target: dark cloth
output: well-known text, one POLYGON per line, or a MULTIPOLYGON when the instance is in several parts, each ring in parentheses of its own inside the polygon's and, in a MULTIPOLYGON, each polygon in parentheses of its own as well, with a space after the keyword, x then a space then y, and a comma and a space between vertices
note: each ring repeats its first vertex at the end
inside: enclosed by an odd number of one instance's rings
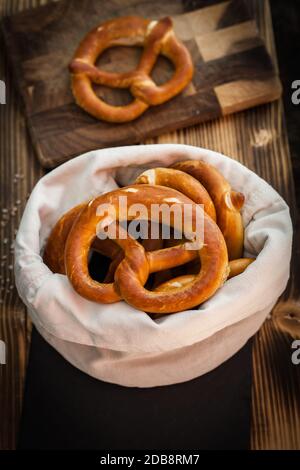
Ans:
POLYGON ((250 444, 251 378, 251 340, 233 357, 211 372, 196 379, 184 383, 169 386, 143 389, 139 388, 129 388, 97 380, 74 368, 41 337, 34 328, 28 367, 18 449, 93 449, 102 450, 129 449, 134 450, 165 449, 181 450, 188 449, 247 449, 250 444))

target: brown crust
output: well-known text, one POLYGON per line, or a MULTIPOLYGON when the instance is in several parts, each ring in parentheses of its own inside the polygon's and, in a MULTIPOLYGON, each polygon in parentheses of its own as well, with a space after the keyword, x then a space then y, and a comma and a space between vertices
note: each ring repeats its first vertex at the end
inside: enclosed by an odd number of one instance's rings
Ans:
MULTIPOLYGON (((154 290, 157 292, 166 292, 171 291, 179 287, 179 285, 184 286, 192 282, 195 278, 195 274, 190 273, 190 274, 181 275, 163 282, 156 286, 154 290)), ((255 261, 255 258, 241 258, 234 260, 230 261, 228 266, 229 270, 227 279, 232 278, 241 274, 245 271, 250 264, 255 261)))
MULTIPOLYGON (((44 263, 45 263, 53 273, 66 274, 64 258, 64 251, 67 238, 72 227, 78 216, 86 205, 87 204, 80 204, 71 209, 62 216, 55 225, 51 232, 44 249, 43 258, 44 263)), ((117 261, 120 262, 122 251, 111 239, 101 240, 97 238, 92 242, 92 249, 97 252, 113 260, 109 268, 109 272, 107 274, 107 278, 111 277, 117 266, 117 261)), ((105 278, 105 282, 108 282, 105 278)))
POLYGON ((247 267, 255 261, 255 258, 239 258, 241 259, 237 259, 230 261, 229 266, 230 271, 229 274, 228 279, 234 277, 243 273, 247 267))
MULTIPOLYGON (((227 249, 222 235, 218 227, 212 219, 204 214, 204 240, 205 246, 196 253, 201 258, 201 268, 194 281, 189 285, 170 293, 158 293, 149 291, 143 287, 150 273, 178 265, 195 258, 195 253, 183 249, 182 245, 171 247, 166 250, 157 250, 147 254, 144 249, 137 241, 131 238, 124 239, 118 238, 114 241, 124 250, 125 256, 120 263, 115 274, 115 281, 112 285, 99 283, 90 278, 87 265, 87 255, 91 244, 95 237, 95 230, 101 219, 96 212, 99 204, 111 203, 116 205, 120 195, 124 195, 124 191, 131 189, 135 192, 126 192, 128 199, 128 206, 143 201, 146 207, 176 198, 178 204, 191 204, 193 208, 193 218, 191 224, 195 221, 197 206, 193 201, 177 191, 167 187, 146 185, 132 185, 132 186, 113 191, 97 198, 86 205, 79 215, 67 238, 65 249, 65 263, 67 275, 75 290, 85 298, 98 302, 114 302, 119 299, 119 295, 130 304, 139 309, 149 312, 172 313, 194 307, 211 296, 223 283, 228 271, 227 249)), ((173 202, 165 202, 171 205, 173 202)))
POLYGON ((128 16, 119 18, 106 22, 89 32, 79 45, 69 66, 72 77, 72 90, 77 104, 90 114, 99 119, 111 122, 127 122, 135 119, 139 116, 150 106, 162 104, 182 91, 193 77, 193 66, 190 54, 183 44, 177 39, 173 31, 171 18, 167 17, 155 22, 135 16, 128 16), (144 50, 139 64, 135 70, 127 73, 113 73, 100 70, 95 66, 96 60, 105 49, 117 45, 136 45, 143 46, 144 50), (93 89, 92 83, 100 84, 116 88, 129 88, 134 98, 131 104, 124 106, 113 106, 106 103, 97 96, 93 89), (166 56, 173 64, 175 69, 173 77, 161 86, 156 85, 150 76, 153 67, 159 54, 166 56))
POLYGON ((168 168, 159 168, 161 167, 146 171, 137 178, 135 182, 137 184, 155 184, 169 187, 175 189, 188 197, 196 203, 202 205, 206 213, 216 222, 216 211, 212 200, 208 192, 200 182, 190 175, 179 170, 168 168))
POLYGON ((207 190, 213 201, 216 210, 217 218, 217 223, 221 230, 225 239, 228 251, 229 260, 241 258, 243 254, 244 230, 240 211, 244 203, 244 195, 238 192, 232 191, 230 184, 216 168, 202 161, 196 161, 195 160, 178 162, 171 167, 187 173, 197 179, 207 190))
POLYGON ((86 204, 82 204, 76 206, 63 215, 58 221, 55 225, 51 232, 46 244, 44 251, 43 258, 44 263, 46 264, 53 273, 65 274, 64 255, 64 249, 67 237, 69 233, 74 222, 83 208, 84 208, 86 204))

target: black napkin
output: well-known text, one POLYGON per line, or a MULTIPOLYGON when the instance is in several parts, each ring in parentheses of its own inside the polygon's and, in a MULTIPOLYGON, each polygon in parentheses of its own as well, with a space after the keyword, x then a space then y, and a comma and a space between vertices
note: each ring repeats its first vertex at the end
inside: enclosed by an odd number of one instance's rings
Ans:
POLYGON ((250 444, 251 378, 251 340, 233 357, 211 372, 198 378, 181 384, 151 388, 129 388, 97 380, 76 369, 71 365, 44 340, 34 328, 28 367, 23 408, 23 414, 19 438, 19 449, 95 449, 100 450, 129 449, 133 450, 162 449, 182 450, 189 449, 248 449, 250 444))

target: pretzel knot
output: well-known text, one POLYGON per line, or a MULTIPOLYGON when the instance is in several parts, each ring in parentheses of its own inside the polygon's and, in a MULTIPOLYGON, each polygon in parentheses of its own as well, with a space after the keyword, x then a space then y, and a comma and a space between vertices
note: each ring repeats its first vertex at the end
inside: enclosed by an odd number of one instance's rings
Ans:
MULTIPOLYGON (((224 282, 228 274, 228 264, 227 249, 223 236, 216 223, 205 213, 201 207, 186 196, 175 189, 157 185, 137 184, 110 192, 72 210, 60 219, 51 234, 44 253, 44 262, 57 272, 57 267, 61 273, 65 272, 74 288, 82 296, 95 302, 112 303, 122 299, 139 310, 156 313, 171 313, 194 307, 209 298, 224 282), (140 243, 126 232, 121 222, 135 219, 128 208, 142 201, 152 218, 151 206, 163 204, 170 208, 175 202, 183 211, 187 204, 192 208, 190 218, 184 220, 184 234, 194 234, 199 210, 203 218, 203 244, 197 248, 187 249, 186 243, 148 252, 140 243), (107 203, 116 208, 116 219, 108 224, 116 229, 113 241, 123 252, 124 257, 117 266, 113 282, 106 283, 93 280, 89 274, 88 263, 88 255, 91 247, 97 238, 99 227, 103 225, 107 216, 99 213, 99 207, 106 207, 107 203), (166 270, 186 263, 198 257, 201 261, 198 272, 190 283, 179 284, 169 291, 150 291, 144 287, 150 273, 166 270), (128 210, 123 217, 118 211, 119 197, 126 195, 128 210), (64 261, 62 266, 59 254, 63 253, 64 261)), ((170 218, 170 226, 178 230, 180 223, 173 214, 170 218)), ((156 223, 162 223, 162 213, 158 212, 156 223)), ((142 216, 147 220, 147 215, 142 216)))
POLYGON ((91 31, 83 40, 76 51, 69 68, 72 75, 72 90, 77 104, 96 118, 111 122, 127 122, 135 119, 143 113, 150 106, 159 105, 170 99, 182 91, 193 77, 193 66, 190 54, 186 48, 175 36, 170 18, 166 17, 158 21, 151 21, 135 16, 129 16, 108 21, 91 31), (135 70, 125 73, 116 73, 100 70, 95 65, 97 58, 107 49, 113 46, 130 46, 143 46, 143 52, 139 63, 135 70), (113 106, 106 103, 93 91, 93 83, 114 88, 128 88, 135 99, 127 106, 113 106), (157 86, 150 76, 152 70, 157 59, 160 54, 166 57, 173 63, 175 70, 172 78, 162 85, 157 86))

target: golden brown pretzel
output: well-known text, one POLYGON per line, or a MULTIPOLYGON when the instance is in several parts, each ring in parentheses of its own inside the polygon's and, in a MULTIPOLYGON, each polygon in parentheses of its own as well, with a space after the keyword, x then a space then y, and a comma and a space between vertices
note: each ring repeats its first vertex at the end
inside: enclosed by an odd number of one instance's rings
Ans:
MULTIPOLYGON (((135 184, 155 184, 170 187, 179 191, 198 204, 202 204, 207 214, 215 221, 216 219, 216 214, 214 205, 208 193, 201 183, 188 174, 178 170, 161 167, 150 169, 140 174, 135 181, 135 184)), ((154 282, 154 287, 161 284, 165 281, 174 277, 172 270, 167 270, 156 274, 154 282)), ((164 241, 166 247, 174 246, 179 243, 179 240, 173 238, 164 241)), ((188 266, 181 266, 181 269, 188 269, 188 266)))
POLYGON ((255 261, 255 258, 239 258, 241 259, 236 259, 229 262, 229 270, 230 268, 228 279, 229 279, 243 273, 247 267, 255 261))
POLYGON ((184 194, 196 203, 199 204, 203 204, 205 212, 215 221, 216 219, 216 211, 212 200, 206 189, 205 189, 201 183, 190 175, 182 171, 169 168, 154 168, 144 172, 136 179, 135 184, 150 184, 155 185, 155 184, 169 187, 177 190, 184 194))
MULTIPOLYGON (((166 292, 171 291, 180 287, 182 287, 192 282, 195 278, 195 274, 185 274, 168 280, 155 287, 155 292, 166 292)), ((228 279, 236 276, 244 272, 245 270, 251 263, 255 261, 255 258, 242 258, 240 259, 233 260, 229 262, 229 272, 228 279)))
POLYGON ((230 260, 242 257, 243 252, 244 230, 240 211, 244 203, 244 196, 242 193, 233 191, 229 183, 216 168, 202 161, 182 161, 176 163, 171 167, 187 173, 200 181, 207 190, 212 199, 215 206, 217 217, 217 223, 221 230, 225 239, 228 251, 228 255, 230 260))
MULTIPOLYGON (((64 214, 57 222, 51 232, 44 249, 43 260, 52 272, 62 274, 66 274, 64 259, 64 251, 67 238, 72 226, 79 214, 86 205, 87 204, 83 203, 74 207, 64 214)), ((91 246, 93 250, 112 260, 103 282, 106 283, 113 283, 115 270, 124 257, 123 251, 118 245, 108 238, 103 240, 96 238, 91 246)), ((146 251, 152 251, 164 248, 163 247, 163 239, 150 239, 150 231, 146 234, 148 238, 142 239, 142 245, 146 251)))
POLYGON ((157 105, 163 103, 181 92, 191 80, 193 73, 193 65, 189 52, 181 42, 176 38, 172 26, 172 21, 168 16, 158 21, 151 21, 135 16, 127 16, 105 22, 88 33, 79 46, 69 67, 72 77, 72 90, 77 104, 96 118, 112 122, 126 122, 137 118, 151 105, 157 105), (143 46, 144 48, 140 61, 136 69, 130 72, 120 74, 99 70, 95 65, 96 60, 105 49, 118 45, 130 45, 143 46), (106 103, 97 96, 93 89, 93 83, 104 85, 115 88, 129 88, 134 100, 126 106, 113 106, 106 103), (158 87, 151 78, 150 75, 159 54, 164 55, 174 64, 175 72, 171 79, 158 87))
MULTIPOLYGON (((44 251, 43 259, 46 265, 55 273, 66 274, 64 258, 64 251, 68 235, 74 223, 83 209, 88 204, 84 203, 74 207, 62 216, 55 225, 47 241, 44 251)), ((118 245, 108 238, 103 240, 95 238, 92 244, 92 249, 112 259, 109 269, 102 284, 111 284, 103 288, 104 294, 110 296, 116 301, 121 299, 116 292, 113 285, 115 270, 124 257, 124 252, 118 245)), ((156 271, 163 269, 166 264, 171 266, 188 261, 196 256, 195 252, 189 251, 187 253, 183 246, 178 249, 174 247, 163 251, 156 251, 154 257, 151 253, 147 253, 147 257, 151 270, 156 271)), ((162 240, 146 238, 142 242, 144 249, 148 251, 159 250, 162 248, 162 240)), ((147 236, 151 235, 148 232, 147 236)))
MULTIPOLYGON (((125 257, 120 263, 115 273, 115 282, 111 284, 98 283, 91 278, 88 271, 87 260, 89 249, 95 238, 96 234, 95 229, 104 217, 97 215, 97 207, 102 204, 112 204, 117 208, 119 196, 126 194, 128 199, 128 205, 142 202, 149 209, 151 205, 164 203, 170 205, 176 200, 178 205, 191 204, 193 209, 189 229, 192 233, 195 222, 196 214, 200 209, 193 201, 177 191, 166 187, 146 185, 133 185, 128 187, 113 191, 97 198, 84 207, 72 227, 67 238, 65 249, 65 263, 67 275, 75 290, 84 297, 90 300, 107 303, 117 301, 120 296, 130 304, 139 309, 148 312, 171 313, 191 308, 201 303, 211 296, 224 282, 228 273, 228 264, 227 251, 224 239, 218 227, 212 219, 203 213, 204 219, 204 246, 196 252, 201 260, 201 269, 192 282, 176 291, 161 293, 148 291, 143 287, 150 273, 170 268, 187 262, 195 258, 195 251, 187 250, 185 246, 181 245, 146 253, 142 245, 131 237, 121 238, 123 228, 116 221, 117 237, 114 241, 124 250, 125 257)), ((172 219, 171 225, 175 223, 172 219)))
POLYGON ((52 272, 61 274, 65 274, 64 257, 64 249, 67 237, 74 222, 83 208, 84 208, 86 204, 80 204, 71 209, 62 216, 55 225, 51 232, 46 244, 44 251, 43 258, 44 263, 47 265, 52 272))
MULTIPOLYGON (((65 274, 64 251, 67 237, 73 225, 81 211, 87 205, 84 203, 79 205, 78 205, 71 209, 62 216, 55 225, 51 232, 44 249, 43 260, 52 272, 61 274, 65 274)), ((107 278, 111 277, 111 273, 115 271, 116 267, 116 261, 120 262, 120 248, 110 239, 101 240, 96 238, 92 245, 92 249, 107 257, 111 258, 113 261, 107 274, 107 278)))

